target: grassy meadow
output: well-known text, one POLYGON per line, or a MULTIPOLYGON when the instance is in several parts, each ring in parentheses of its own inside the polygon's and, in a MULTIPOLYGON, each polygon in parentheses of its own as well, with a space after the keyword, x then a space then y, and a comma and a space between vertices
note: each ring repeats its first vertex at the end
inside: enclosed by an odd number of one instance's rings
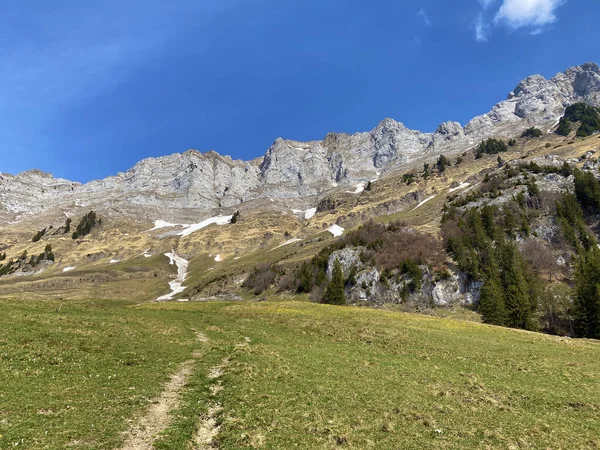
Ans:
POLYGON ((439 448, 598 448, 600 444, 600 343, 591 341, 567 339, 456 320, 350 307, 333 307, 302 302, 167 303, 136 306, 123 302, 100 301, 74 302, 0 300, 0 448, 65 449, 120 449, 128 430, 160 394, 169 378, 184 361, 193 361, 193 370, 178 395, 178 406, 169 412, 169 424, 153 442, 154 449, 211 448, 195 443, 200 429, 212 423, 214 438, 211 445, 224 449, 257 448, 356 449, 439 448))

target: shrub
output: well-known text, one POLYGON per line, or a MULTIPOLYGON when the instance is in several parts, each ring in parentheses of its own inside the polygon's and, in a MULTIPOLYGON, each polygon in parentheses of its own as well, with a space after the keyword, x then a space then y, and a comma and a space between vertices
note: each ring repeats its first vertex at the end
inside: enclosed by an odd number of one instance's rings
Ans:
POLYGON ((446 169, 447 167, 451 166, 451 162, 445 155, 441 154, 438 159, 436 165, 437 168, 439 173, 443 173, 446 169))
POLYGON ((40 241, 43 236, 44 236, 46 232, 46 228, 44 228, 36 233, 32 239, 32 242, 36 242, 40 241))
POLYGON ((415 180, 416 176, 413 172, 404 174, 403 173, 402 180, 406 185, 408 185, 412 184, 415 180))
POLYGON ((253 291, 256 296, 267 290, 274 284, 279 274, 279 270, 277 266, 273 264, 266 263, 254 267, 253 271, 242 284, 242 287, 253 291))
POLYGON ((541 130, 535 127, 530 127, 523 132, 521 136, 523 138, 537 138, 542 136, 543 134, 541 130))
POLYGON ((475 151, 475 155, 476 159, 480 158, 485 154, 496 154, 505 152, 509 149, 504 141, 493 138, 490 138, 485 141, 482 141, 475 151))
POLYGON ((230 223, 233 224, 237 223, 238 220, 240 215, 239 211, 236 211, 232 216, 230 223))
POLYGON ((422 175, 423 177, 423 179, 427 180, 430 176, 431 175, 430 170, 430 164, 428 163, 424 163, 423 171, 422 175))
POLYGON ((318 203, 316 212, 318 213, 322 212, 335 210, 336 206, 336 202, 330 198, 328 197, 323 199, 318 203))
POLYGON ((564 117, 560 119, 559 125, 555 133, 566 137, 570 134, 571 130, 570 125, 570 121, 564 117))

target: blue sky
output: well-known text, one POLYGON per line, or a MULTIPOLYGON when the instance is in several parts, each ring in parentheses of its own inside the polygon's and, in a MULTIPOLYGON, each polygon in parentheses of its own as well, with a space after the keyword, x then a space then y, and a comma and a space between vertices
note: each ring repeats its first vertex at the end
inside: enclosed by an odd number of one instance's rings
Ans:
POLYGON ((548 78, 570 66, 590 61, 599 62, 600 4, 597 0, 426 0, 422 1, 346 0, 176 0, 105 0, 101 2, 22 0, 4 0, 0 10, 0 172, 14 173, 35 168, 77 181, 88 181, 126 170, 145 157, 165 155, 193 148, 202 151, 213 149, 236 158, 251 159, 262 155, 278 136, 299 140, 317 140, 330 131, 356 132, 372 129, 383 117, 391 117, 421 131, 432 131, 445 119, 464 123, 506 97, 521 78, 539 72, 548 78))

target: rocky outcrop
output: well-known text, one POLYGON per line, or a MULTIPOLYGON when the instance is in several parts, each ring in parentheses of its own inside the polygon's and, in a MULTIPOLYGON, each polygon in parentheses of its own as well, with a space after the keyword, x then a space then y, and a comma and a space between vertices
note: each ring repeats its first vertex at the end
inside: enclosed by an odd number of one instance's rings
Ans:
POLYGON ((383 276, 378 268, 367 265, 361 259, 361 255, 366 248, 349 246, 333 252, 328 259, 328 265, 326 271, 327 278, 331 279, 335 261, 340 261, 344 278, 348 280, 346 287, 346 295, 349 303, 367 303, 379 305, 387 303, 406 303, 417 306, 434 306, 471 305, 478 302, 481 283, 476 281, 471 281, 462 273, 451 273, 441 279, 426 266, 420 266, 423 274, 419 289, 413 290, 414 280, 394 269, 383 276))
POLYGON ((532 125, 547 129, 553 126, 569 104, 581 101, 600 107, 600 68, 593 62, 565 70, 548 80, 538 74, 521 81, 505 100, 497 104, 487 113, 474 118, 463 128, 458 122, 444 122, 432 134, 415 131, 392 119, 385 119, 369 132, 352 134, 330 133, 321 141, 305 142, 277 139, 262 158, 251 161, 236 161, 215 152, 202 153, 191 150, 181 154, 145 159, 126 172, 104 179, 82 184, 56 178, 36 170, 14 175, 0 174, 0 223, 17 222, 30 215, 51 212, 58 216, 78 214, 92 208, 105 215, 127 216, 147 220, 188 220, 202 218, 222 212, 230 212, 244 202, 261 199, 315 199, 335 188, 339 183, 354 184, 377 178, 384 172, 406 168, 439 155, 465 151, 489 136, 509 137, 517 135, 532 125))

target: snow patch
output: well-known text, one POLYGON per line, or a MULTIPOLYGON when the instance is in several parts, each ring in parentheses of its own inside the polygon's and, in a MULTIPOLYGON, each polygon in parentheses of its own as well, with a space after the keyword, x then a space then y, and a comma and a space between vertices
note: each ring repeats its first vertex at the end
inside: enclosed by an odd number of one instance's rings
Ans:
POLYGON ((547 133, 549 134, 552 133, 553 128, 555 128, 560 122, 560 118, 548 129, 547 133))
POLYGON ((150 253, 150 249, 146 249, 140 256, 143 256, 147 258, 154 256, 150 253))
POLYGON ((63 272, 68 272, 73 270, 77 268, 74 266, 69 266, 64 268, 63 267, 63 272))
POLYGON ((344 228, 339 226, 335 224, 333 225, 327 229, 333 236, 337 237, 341 236, 344 232, 345 230, 344 228))
POLYGON ((471 185, 467 182, 463 182, 457 186, 448 190, 449 193, 455 192, 455 191, 463 189, 471 185))
POLYGON ((200 230, 212 224, 221 225, 229 224, 233 218, 232 214, 227 216, 217 216, 209 218, 201 222, 196 224, 186 225, 186 228, 177 234, 183 237, 188 236, 195 232, 200 230))
POLYGON ((224 260, 223 259, 220 254, 217 254, 214 259, 216 262, 220 262, 224 260))
POLYGON ((275 250, 284 246, 299 242, 303 240, 300 238, 294 238, 289 240, 288 240, 280 245, 272 249, 271 251, 275 250))
POLYGON ((305 219, 307 220, 311 218, 316 214, 317 208, 315 207, 316 208, 311 208, 307 210, 306 209, 305 215, 305 219))
POLYGON ((333 187, 337 187, 338 185, 338 183, 334 181, 331 182, 332 186, 333 187))
POLYGON ((117 259, 112 259, 108 262, 111 264, 115 264, 121 262, 121 260, 117 259))
POLYGON ((300 210, 292 209, 291 211, 295 214, 303 214, 305 219, 307 220, 311 218, 316 214, 317 208, 315 207, 316 208, 312 208, 305 210, 300 210))
POLYGON ((155 220, 154 223, 154 227, 146 231, 152 231, 164 228, 174 227, 182 224, 176 224, 172 223, 162 220, 155 220))
POLYGON ((356 194, 358 194, 364 191, 365 187, 365 183, 360 183, 356 185, 356 188, 354 192, 356 194))
POLYGON ((176 254, 174 250, 169 253, 165 253, 164 255, 169 258, 169 264, 171 265, 175 264, 178 270, 177 273, 177 278, 169 283, 172 292, 168 294, 159 297, 156 301, 171 300, 175 295, 184 291, 186 287, 182 286, 187 276, 187 270, 189 262, 176 254))
POLYGON ((434 195, 425 199, 418 204, 417 205, 414 209, 416 209, 420 207, 434 198, 435 198, 435 195, 434 195))

